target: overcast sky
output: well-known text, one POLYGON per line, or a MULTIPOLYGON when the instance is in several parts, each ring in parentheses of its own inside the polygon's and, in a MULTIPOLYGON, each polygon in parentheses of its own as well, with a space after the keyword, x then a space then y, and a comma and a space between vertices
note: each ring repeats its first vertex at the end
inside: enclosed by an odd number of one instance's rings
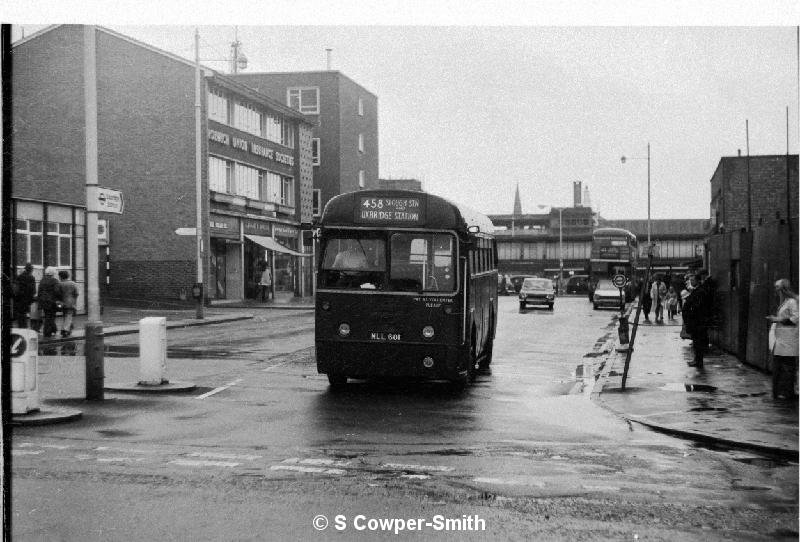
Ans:
MULTIPOLYGON (((487 213, 511 213, 517 182, 524 212, 540 212, 538 205, 571 206, 573 181, 581 181, 590 189, 593 206, 606 218, 647 218, 647 143, 651 145, 651 214, 653 218, 709 218, 710 179, 721 157, 747 153, 746 120, 749 124, 750 155, 787 153, 787 106, 789 113, 789 150, 798 153, 798 58, 797 27, 780 25, 798 21, 796 7, 781 18, 781 12, 745 14, 688 21, 665 13, 662 20, 645 12, 629 20, 611 9, 562 20, 562 10, 538 19, 503 11, 503 17, 457 17, 445 12, 396 16, 348 17, 337 11, 324 18, 271 17, 267 9, 251 17, 246 12, 213 18, 226 25, 200 26, 202 59, 225 59, 236 32, 249 62, 246 72, 325 70, 325 48, 331 48, 334 67, 378 96, 380 176, 421 179, 426 189, 487 213), (323 26, 300 26, 305 19, 323 26), (621 163, 622 154, 636 159, 621 163), (269 26, 284 20, 293 24, 269 26)), ((71 22, 94 22, 193 60, 194 21, 169 13, 154 21, 176 23, 157 27, 149 17, 113 17, 92 11, 93 18, 64 17, 71 22)), ((45 15, 31 15, 20 20, 27 35, 54 20, 45 15)), ((483 6, 512 7, 517 2, 482 2, 483 6)), ((224 71, 227 64, 208 60, 202 63, 224 71)), ((298 2, 296 16, 314 2, 298 2)))

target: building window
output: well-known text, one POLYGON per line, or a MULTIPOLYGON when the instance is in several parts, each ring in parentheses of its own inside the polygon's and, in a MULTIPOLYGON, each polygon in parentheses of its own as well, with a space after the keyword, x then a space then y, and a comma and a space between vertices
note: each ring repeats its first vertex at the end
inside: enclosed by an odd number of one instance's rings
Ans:
POLYGON ((18 219, 16 223, 15 248, 17 265, 23 265, 29 262, 36 266, 43 266, 43 244, 42 240, 43 224, 41 220, 30 220, 18 219))
POLYGON ((364 188, 366 184, 365 181, 365 174, 364 170, 359 170, 358 177, 358 185, 360 188, 364 188))
MULTIPOLYGON (((234 103, 234 119, 233 126, 241 130, 258 136, 262 136, 261 125, 261 113, 251 106, 237 102, 234 103)), ((280 134, 280 128, 278 128, 278 134, 280 134)))
POLYGON ((363 98, 359 97, 358 100, 358 115, 363 117, 364 113, 364 107, 363 98))
POLYGON ((214 89, 209 89, 208 96, 208 119, 216 121, 225 124, 229 124, 228 113, 228 101, 221 91, 214 89))
POLYGON ((47 264, 57 267, 71 267, 72 243, 72 228, 71 224, 47 222, 47 234, 45 248, 45 252, 47 255, 47 264))
POLYGON ((226 160, 211 156, 209 159, 209 189, 213 191, 225 193, 232 193, 232 163, 226 160))
POLYGON ((316 166, 320 165, 320 138, 312 138, 311 146, 312 156, 312 165, 316 166))
POLYGON ((236 195, 244 196, 255 200, 259 199, 259 170, 251 167, 240 164, 235 165, 236 195))
POLYGON ((293 123, 289 122, 284 119, 282 122, 282 137, 280 143, 285 146, 290 148, 294 148, 295 132, 295 128, 293 123))
POLYGON ((290 207, 294 207, 294 179, 291 177, 284 176, 271 172, 264 172, 262 176, 262 182, 264 186, 265 201, 271 202, 290 207))
POLYGON ((319 87, 292 87, 287 89, 287 104, 291 107, 305 114, 319 114, 319 87))
POLYGON ((312 194, 312 212, 313 216, 321 216, 321 189, 313 189, 312 194))
POLYGON ((294 183, 293 178, 284 176, 282 179, 281 204, 285 206, 294 207, 294 183))
POLYGON ((364 137, 363 133, 359 133, 358 136, 358 151, 362 153, 364 153, 364 147, 365 149, 364 141, 364 137))

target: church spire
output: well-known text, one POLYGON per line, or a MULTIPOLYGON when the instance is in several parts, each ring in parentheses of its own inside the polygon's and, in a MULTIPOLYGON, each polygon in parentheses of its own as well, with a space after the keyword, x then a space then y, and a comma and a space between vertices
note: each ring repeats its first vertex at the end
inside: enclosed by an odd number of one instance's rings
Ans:
POLYGON ((512 216, 520 216, 522 213, 521 203, 519 191, 519 185, 517 182, 513 211, 512 216))

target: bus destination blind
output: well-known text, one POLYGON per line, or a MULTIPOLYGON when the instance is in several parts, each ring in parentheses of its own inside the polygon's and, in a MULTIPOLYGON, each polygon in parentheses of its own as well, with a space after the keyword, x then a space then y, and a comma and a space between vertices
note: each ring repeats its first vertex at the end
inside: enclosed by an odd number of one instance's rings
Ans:
POLYGON ((421 224, 424 220, 424 210, 421 198, 413 197, 367 197, 361 196, 359 200, 359 204, 356 214, 355 221, 359 223, 384 224, 421 224))

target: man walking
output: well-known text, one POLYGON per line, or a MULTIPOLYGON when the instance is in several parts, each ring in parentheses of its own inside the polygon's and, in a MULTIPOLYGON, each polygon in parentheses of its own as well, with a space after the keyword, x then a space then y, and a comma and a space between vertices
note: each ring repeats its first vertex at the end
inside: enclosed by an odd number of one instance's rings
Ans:
POLYGON ((701 287, 699 273, 690 278, 692 289, 689 295, 684 302, 683 307, 683 320, 686 326, 687 331, 691 335, 694 352, 694 357, 693 362, 688 363, 689 366, 703 367, 704 357, 708 347, 708 317, 709 305, 708 293, 705 288, 701 287))
POLYGON ((33 267, 31 263, 26 263, 24 270, 16 279, 13 299, 14 309, 14 318, 19 328, 27 328, 28 324, 28 313, 36 295, 36 284, 35 279, 32 273, 33 267))

